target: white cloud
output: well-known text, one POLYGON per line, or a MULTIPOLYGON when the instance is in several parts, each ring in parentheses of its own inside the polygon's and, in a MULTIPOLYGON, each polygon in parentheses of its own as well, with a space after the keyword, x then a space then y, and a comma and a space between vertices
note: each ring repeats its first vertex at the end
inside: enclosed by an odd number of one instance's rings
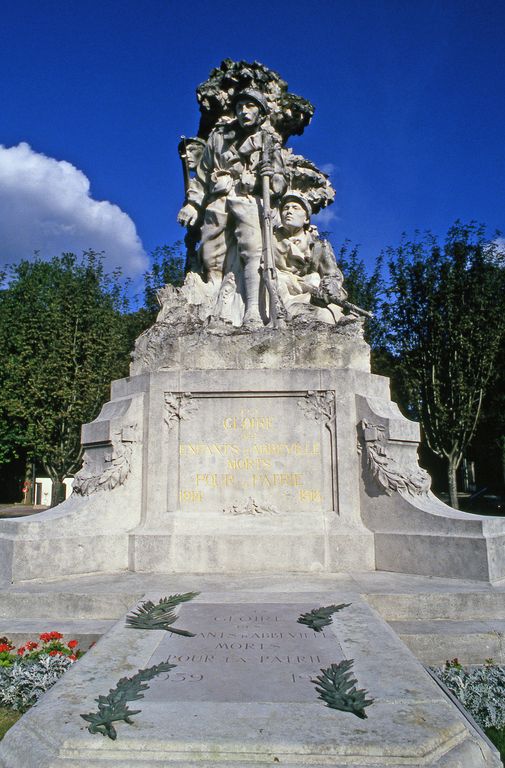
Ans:
POLYGON ((333 163, 330 162, 323 164, 320 166, 320 170, 328 175, 330 175, 334 173, 337 169, 337 166, 333 163))
POLYGON ((94 200, 90 195, 90 182, 84 173, 66 161, 59 161, 33 150, 24 142, 10 148, 0 145, 0 261, 4 263, 31 257, 36 250, 44 257, 51 257, 69 251, 79 254, 84 250, 105 251, 105 261, 109 270, 119 265, 126 276, 135 278, 147 268, 147 258, 133 221, 125 212, 111 202, 94 200))
POLYGON ((336 221, 340 220, 338 216, 336 211, 331 208, 325 208, 319 212, 319 213, 312 217, 312 222, 318 226, 321 229, 327 228, 332 221, 336 221))

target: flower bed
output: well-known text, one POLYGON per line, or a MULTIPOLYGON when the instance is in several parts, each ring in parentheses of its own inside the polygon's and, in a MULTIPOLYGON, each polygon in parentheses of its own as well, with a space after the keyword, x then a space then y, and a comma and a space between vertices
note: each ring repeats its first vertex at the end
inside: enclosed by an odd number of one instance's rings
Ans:
POLYGON ((484 666, 464 667, 456 658, 451 661, 447 661, 443 667, 431 668, 434 673, 458 699, 499 750, 502 760, 505 766, 505 666, 494 665, 492 658, 487 660, 484 666))
POLYGON ((39 642, 29 641, 17 648, 6 638, 0 638, 0 706, 18 712, 24 712, 36 702, 83 653, 77 647, 79 643, 75 639, 63 642, 64 636, 57 631, 39 634, 39 642))
POLYGON ((6 637, 0 638, 0 667, 9 667, 16 663, 33 661, 44 656, 64 656, 70 659, 70 661, 75 661, 82 655, 82 651, 77 650, 78 641, 74 639, 64 643, 62 642, 64 635, 55 631, 39 634, 39 642, 29 641, 17 648, 6 637))

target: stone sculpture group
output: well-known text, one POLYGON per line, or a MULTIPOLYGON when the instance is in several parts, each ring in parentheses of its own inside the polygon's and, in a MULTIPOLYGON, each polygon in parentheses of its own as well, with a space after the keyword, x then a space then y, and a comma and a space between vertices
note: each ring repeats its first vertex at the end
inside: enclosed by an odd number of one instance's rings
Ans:
POLYGON ((313 112, 313 107, 306 101, 287 92, 287 84, 275 73, 260 64, 225 61, 198 90, 202 119, 198 137, 182 141, 179 148, 184 170, 186 198, 177 220, 189 230, 185 241, 188 247, 187 271, 201 278, 194 281, 205 300, 208 319, 252 331, 302 317, 335 325, 342 317, 341 303, 348 299, 330 242, 320 238, 310 217, 334 201, 335 193, 327 176, 314 165, 284 146, 290 135, 302 133, 313 112))

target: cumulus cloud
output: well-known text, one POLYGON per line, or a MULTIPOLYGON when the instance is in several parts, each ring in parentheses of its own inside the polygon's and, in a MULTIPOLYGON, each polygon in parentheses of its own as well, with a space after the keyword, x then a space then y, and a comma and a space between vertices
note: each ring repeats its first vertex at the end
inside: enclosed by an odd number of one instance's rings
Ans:
POLYGON ((107 268, 121 267, 125 275, 135 278, 147 267, 147 258, 133 222, 129 216, 112 202, 94 200, 90 194, 90 183, 85 174, 67 161, 58 160, 36 152, 25 142, 10 148, 0 145, 0 261, 6 263, 29 257, 37 250, 45 258, 69 251, 79 254, 84 250, 105 251, 107 268))
POLYGON ((319 213, 312 217, 312 222, 316 224, 321 229, 327 228, 329 224, 333 221, 338 222, 339 218, 336 212, 331 208, 325 208, 319 212, 319 213))

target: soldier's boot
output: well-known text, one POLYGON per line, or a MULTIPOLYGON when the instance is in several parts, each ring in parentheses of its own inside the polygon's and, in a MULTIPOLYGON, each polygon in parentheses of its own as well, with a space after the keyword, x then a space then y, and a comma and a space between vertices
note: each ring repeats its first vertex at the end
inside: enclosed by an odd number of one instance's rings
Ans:
POLYGON ((243 326, 252 330, 264 327, 264 323, 259 310, 260 282, 261 278, 260 269, 260 263, 259 259, 250 260, 244 264, 244 272, 246 299, 246 308, 243 321, 243 326))

